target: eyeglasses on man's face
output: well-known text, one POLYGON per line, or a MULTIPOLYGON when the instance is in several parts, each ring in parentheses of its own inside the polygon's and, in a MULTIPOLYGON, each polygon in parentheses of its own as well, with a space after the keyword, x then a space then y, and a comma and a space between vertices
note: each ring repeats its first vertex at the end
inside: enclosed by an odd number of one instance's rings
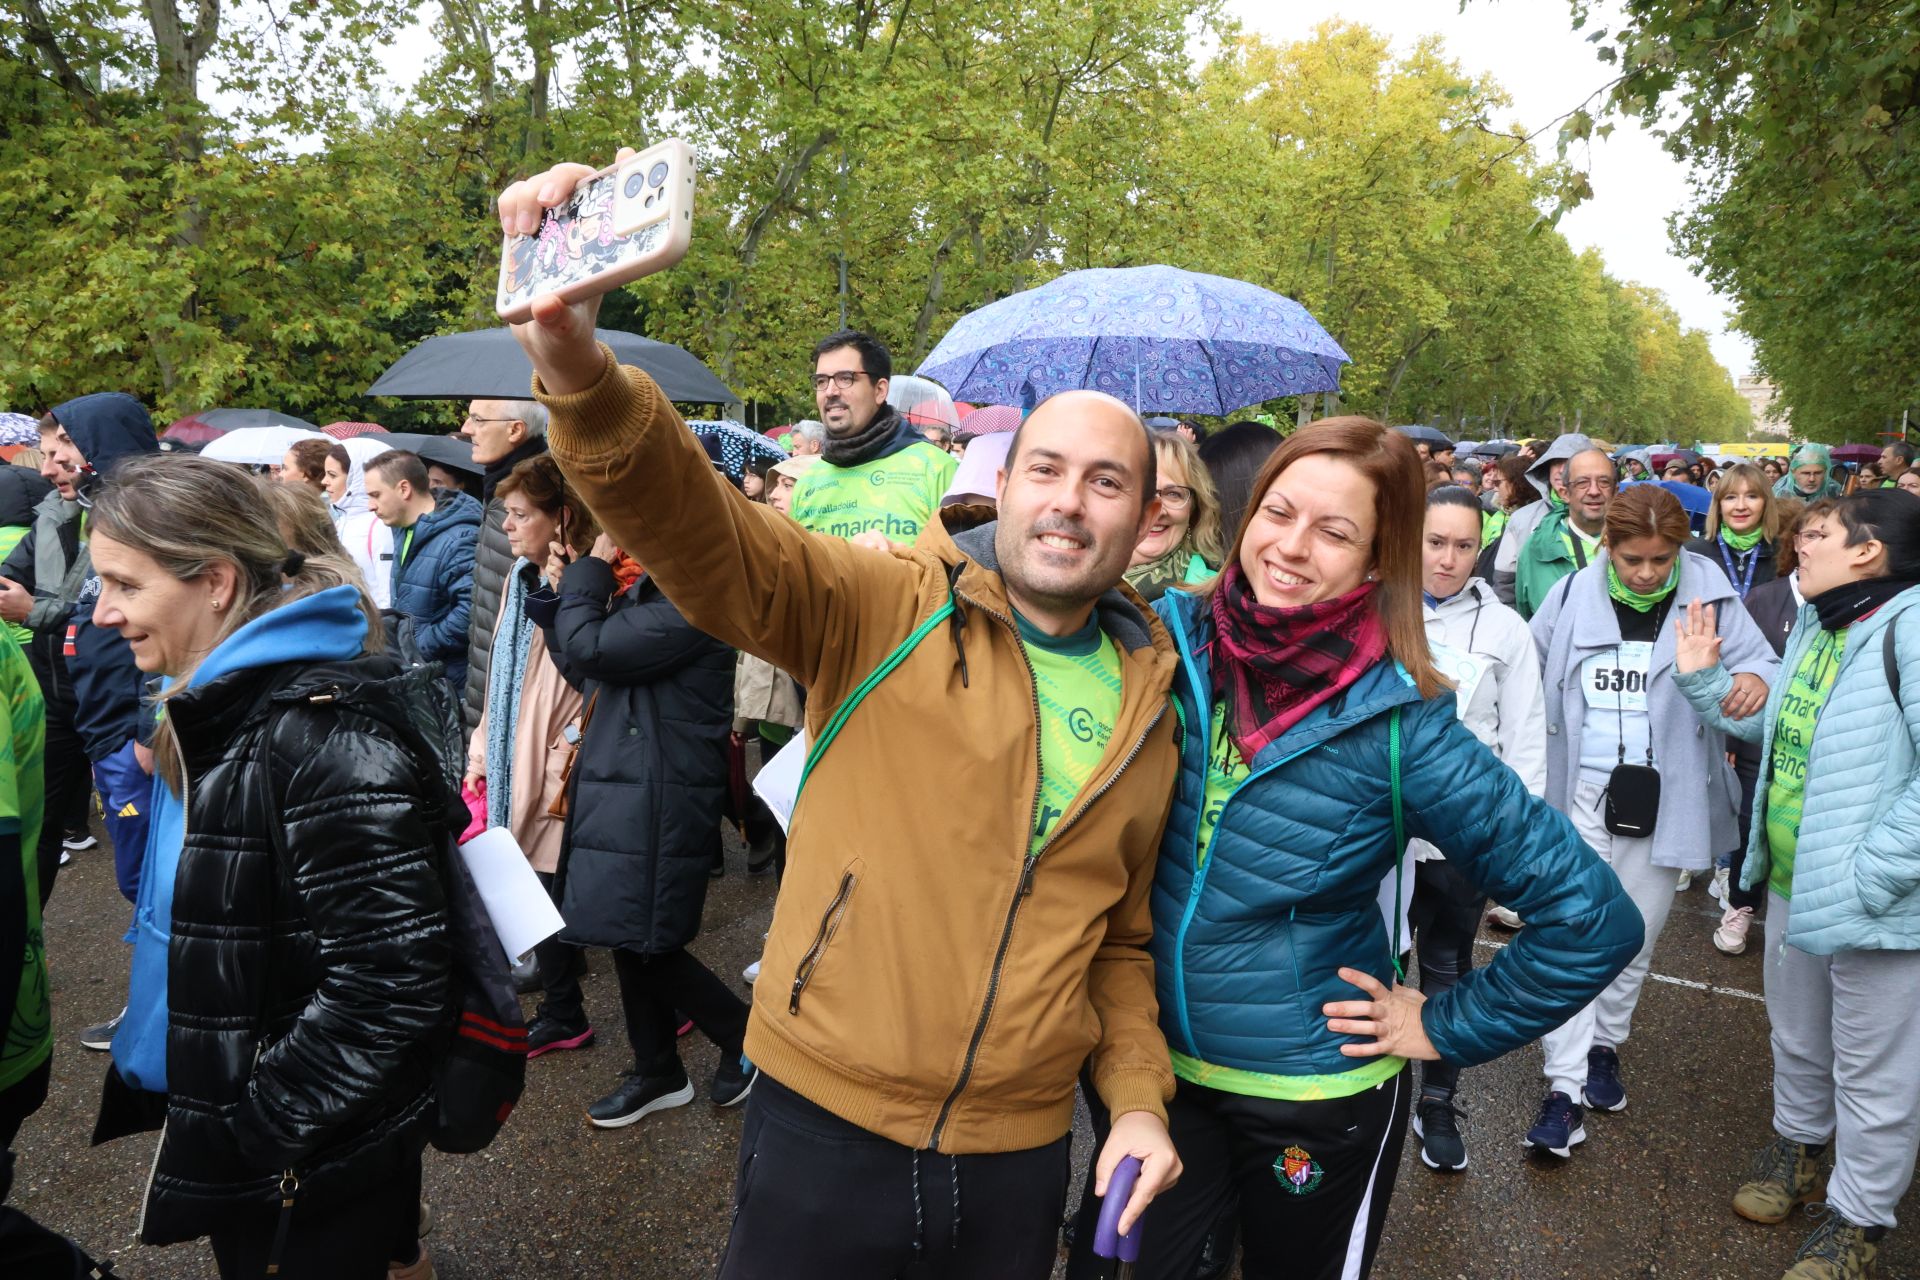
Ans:
POLYGON ((829 383, 841 390, 850 389, 859 378, 870 376, 863 370, 842 370, 830 374, 817 372, 813 377, 812 382, 816 391, 824 390, 829 383))

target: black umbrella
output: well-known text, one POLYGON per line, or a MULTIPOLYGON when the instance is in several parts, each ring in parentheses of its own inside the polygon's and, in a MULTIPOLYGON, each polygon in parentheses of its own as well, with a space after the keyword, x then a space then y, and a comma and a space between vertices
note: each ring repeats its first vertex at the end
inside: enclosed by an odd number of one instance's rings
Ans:
POLYGON ((472 444, 461 437, 410 433, 390 433, 376 437, 379 443, 396 449, 414 452, 427 462, 436 462, 451 469, 479 476, 485 469, 472 459, 472 444))
MULTIPOLYGON (((412 399, 525 399, 530 396, 531 364, 508 328, 499 328, 428 338, 396 362, 363 394, 412 399)), ((610 346, 621 363, 633 365, 649 374, 673 402, 723 404, 738 398, 697 358, 681 347, 622 332, 596 329, 596 338, 610 346)))
POLYGON ((1453 442, 1443 433, 1434 428, 1425 426, 1395 426, 1394 430, 1400 432, 1411 440, 1435 445, 1451 447, 1453 442))

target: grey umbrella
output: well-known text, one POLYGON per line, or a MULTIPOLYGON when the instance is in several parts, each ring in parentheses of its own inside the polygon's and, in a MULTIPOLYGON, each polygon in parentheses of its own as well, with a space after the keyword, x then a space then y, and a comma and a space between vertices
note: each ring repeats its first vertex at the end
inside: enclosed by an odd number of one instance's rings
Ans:
POLYGON ((194 416, 209 426, 226 432, 242 428, 275 426, 297 428, 310 431, 318 430, 314 423, 275 410, 251 408, 221 408, 201 411, 194 416))
POLYGON ((1435 428, 1417 425, 1395 426, 1393 429, 1412 440, 1437 445, 1451 446, 1453 442, 1443 433, 1435 428))
POLYGON ((390 433, 377 437, 378 442, 391 448, 414 452, 426 461, 439 463, 452 469, 478 476, 483 474, 484 468, 472 459, 472 443, 460 437, 410 433, 390 433))
MULTIPOLYGON (((527 399, 531 392, 532 366, 509 329, 503 327, 426 339, 396 362, 363 394, 412 399, 527 399)), ((673 402, 723 404, 738 398, 697 358, 683 348, 618 331, 596 330, 596 338, 610 346, 620 362, 638 367, 650 375, 673 402)))

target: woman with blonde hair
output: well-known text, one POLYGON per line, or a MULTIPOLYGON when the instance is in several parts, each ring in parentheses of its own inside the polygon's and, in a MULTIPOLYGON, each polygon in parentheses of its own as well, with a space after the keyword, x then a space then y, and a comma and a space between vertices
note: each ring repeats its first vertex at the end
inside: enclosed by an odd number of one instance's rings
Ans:
MULTIPOLYGON (((277 526, 288 548, 309 557, 320 556, 340 557, 353 564, 341 541, 329 506, 322 491, 305 485, 296 485, 258 478, 262 495, 272 509, 277 526)), ((353 584, 364 589, 367 585, 355 564, 353 584)))
POLYGON ((1766 473, 1754 463, 1742 463, 1727 469, 1707 513, 1704 536, 1691 540, 1686 549, 1722 567, 1737 594, 1743 601, 1752 589, 1774 579, 1777 551, 1789 519, 1784 505, 1791 500, 1778 496, 1766 480, 1766 473))
POLYGON ((141 1241, 158 1246, 208 1236, 221 1275, 368 1279, 432 1275, 417 1236, 422 1151, 434 1108, 433 1069, 453 1021, 442 863, 450 799, 437 762, 418 746, 408 709, 432 676, 384 655, 378 615, 344 556, 290 550, 257 483, 239 468, 186 456, 125 458, 92 504, 90 550, 101 585, 94 622, 122 633, 141 671, 164 678, 148 851, 137 904, 134 967, 96 1136, 110 1138, 165 1123, 141 1220, 141 1241))
MULTIPOLYGON (((1167 1113, 1185 1173, 1145 1210, 1140 1277, 1189 1277, 1222 1202, 1236 1191, 1248 1279, 1365 1277, 1373 1267, 1411 1106, 1410 1059, 1474 1065, 1516 1048, 1560 1022, 1610 981, 1641 943, 1639 921, 1616 881, 1556 816, 1461 723, 1431 656, 1422 613, 1424 495, 1419 461, 1405 437, 1368 418, 1342 417, 1300 428, 1267 459, 1221 575, 1201 593, 1167 592, 1156 605, 1179 653, 1173 689, 1182 761, 1154 881, 1152 950, 1160 1017, 1178 1084, 1167 1113), (1412 837, 1429 841, 1465 878, 1524 912, 1529 927, 1493 960, 1429 1001, 1397 983, 1402 939, 1391 939, 1375 896, 1412 837)), ((1095 1275, 1088 1198, 1069 1276, 1095 1275)))
POLYGON ((1136 548, 1124 577, 1150 604, 1170 588, 1210 580, 1222 561, 1219 500, 1212 479, 1193 442, 1169 432, 1154 434, 1161 511, 1136 548))

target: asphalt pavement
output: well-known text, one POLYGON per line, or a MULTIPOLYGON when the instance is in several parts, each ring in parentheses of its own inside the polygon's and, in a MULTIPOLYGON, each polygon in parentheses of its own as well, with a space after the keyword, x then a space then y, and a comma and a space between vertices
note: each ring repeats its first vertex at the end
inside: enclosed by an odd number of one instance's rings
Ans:
MULTIPOLYGON (((1472 1164, 1462 1175, 1440 1176, 1422 1167, 1410 1136, 1375 1275, 1380 1280, 1605 1280, 1669 1276, 1703 1280, 1777 1280, 1814 1224, 1802 1211, 1777 1228, 1743 1222, 1728 1202, 1769 1133, 1770 1085, 1758 927, 1748 955, 1725 958, 1708 941, 1717 913, 1699 886, 1676 902, 1621 1062, 1631 1104, 1623 1114, 1588 1115, 1588 1140, 1568 1162, 1529 1156, 1520 1144, 1544 1090, 1537 1045, 1465 1074, 1460 1091, 1472 1164)), ((611 962, 597 952, 584 988, 599 1039, 591 1050, 550 1054, 530 1064, 526 1097, 489 1151, 459 1158, 428 1152, 425 1189, 436 1222, 428 1242, 442 1280, 692 1280, 712 1274, 725 1238, 741 1110, 718 1111, 705 1098, 717 1051, 697 1033, 681 1043, 699 1098, 616 1132, 591 1129, 583 1111, 629 1065, 611 962)), ((46 920, 57 1042, 50 1101, 22 1130, 14 1203, 138 1280, 214 1277, 210 1256, 201 1244, 155 1249, 136 1244, 139 1204, 156 1141, 148 1136, 88 1147, 105 1056, 79 1047, 79 1030, 112 1014, 123 1003, 129 950, 119 942, 127 916, 104 843, 62 870, 46 920)), ((755 956, 774 903, 773 881, 745 877, 743 848, 729 835, 727 876, 713 883, 696 954, 732 982, 755 956)), ((1920 1277, 1920 1238, 1896 1231, 1884 1243, 1879 1280, 1920 1277)), ((1476 957, 1486 963, 1507 935, 1488 930, 1476 957)), ((1901 1218, 1920 1224, 1920 1205, 1910 1193, 1901 1218)))

